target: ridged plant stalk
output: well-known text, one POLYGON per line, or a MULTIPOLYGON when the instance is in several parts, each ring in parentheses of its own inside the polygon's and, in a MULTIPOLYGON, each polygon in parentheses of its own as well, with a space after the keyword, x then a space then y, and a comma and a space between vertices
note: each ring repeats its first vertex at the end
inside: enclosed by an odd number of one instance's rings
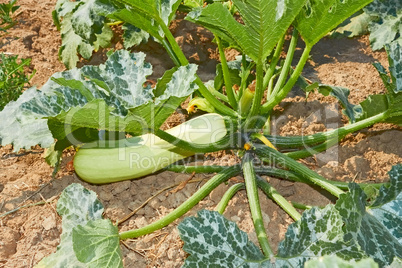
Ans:
POLYGON ((120 233, 119 235, 120 239, 126 239, 139 237, 153 232, 162 228, 166 226, 174 221, 186 213, 208 195, 211 191, 217 187, 222 183, 226 181, 232 177, 238 174, 241 170, 239 166, 235 166, 233 167, 229 167, 223 170, 216 175, 205 183, 200 189, 178 207, 166 216, 158 220, 153 223, 141 228, 120 233))
POLYGON ((266 257, 271 258, 275 255, 274 254, 269 244, 268 237, 264 225, 260 204, 257 185, 257 180, 253 165, 253 158, 251 152, 247 152, 243 158, 243 171, 248 200, 252 218, 257 237, 263 252, 266 257))

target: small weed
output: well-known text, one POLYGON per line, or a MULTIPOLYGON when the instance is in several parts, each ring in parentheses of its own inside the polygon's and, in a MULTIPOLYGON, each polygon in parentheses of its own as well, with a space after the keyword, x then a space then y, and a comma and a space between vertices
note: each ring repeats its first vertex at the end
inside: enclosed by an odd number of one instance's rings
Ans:
POLYGON ((8 102, 16 100, 21 94, 23 90, 25 84, 29 83, 29 81, 32 77, 36 71, 33 71, 31 75, 27 75, 23 67, 30 66, 31 59, 22 59, 18 60, 18 55, 14 56, 0 54, 0 112, 8 102))
POLYGON ((4 3, 0 4, 0 31, 6 32, 7 30, 11 28, 18 23, 15 21, 15 18, 14 13, 18 10, 20 6, 16 6, 16 0, 10 0, 9 3, 4 3))

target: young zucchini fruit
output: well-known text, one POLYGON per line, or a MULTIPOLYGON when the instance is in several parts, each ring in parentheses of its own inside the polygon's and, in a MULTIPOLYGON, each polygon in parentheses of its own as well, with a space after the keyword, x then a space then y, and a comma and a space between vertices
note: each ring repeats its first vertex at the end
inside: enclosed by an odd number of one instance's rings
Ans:
MULTIPOLYGON (((86 145, 79 149, 74 158, 74 167, 76 172, 80 178, 90 183, 97 184, 108 183, 137 178, 153 173, 179 160, 195 154, 195 152, 185 151, 163 140, 152 134, 144 134, 144 135, 126 139, 109 142, 99 142, 97 147, 86 148, 86 145), (104 143, 103 146, 99 146, 100 143, 104 143)), ((223 138, 227 133, 224 118, 218 114, 211 113, 203 115, 183 123, 166 131, 170 134, 180 139, 193 143, 205 145, 216 142, 223 138)))

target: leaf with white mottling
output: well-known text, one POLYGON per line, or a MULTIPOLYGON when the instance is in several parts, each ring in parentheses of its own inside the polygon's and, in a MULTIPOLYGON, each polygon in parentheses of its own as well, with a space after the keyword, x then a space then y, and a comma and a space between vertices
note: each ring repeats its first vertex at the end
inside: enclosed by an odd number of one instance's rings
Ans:
POLYGON ((117 10, 117 7, 108 0, 83 0, 79 1, 63 0, 58 0, 53 15, 56 24, 60 28, 62 40, 62 44, 59 50, 59 56, 67 68, 74 68, 79 60, 78 53, 84 58, 88 59, 92 56, 92 52, 100 47, 104 47, 108 46, 113 35, 110 29, 106 24, 106 15, 117 10))
POLYGON ((73 229, 72 238, 74 251, 78 260, 87 264, 87 267, 92 268, 104 267, 111 268, 123 268, 122 257, 119 241, 119 235, 117 226, 113 225, 110 220, 100 219, 94 221, 90 221, 85 225, 78 225, 73 229))
POLYGON ((402 40, 401 36, 402 32, 402 2, 399 0, 374 0, 371 4, 367 5, 364 9, 365 13, 372 17, 372 20, 369 25, 370 35, 370 40, 373 50, 377 50, 382 49, 385 45, 389 45, 392 42, 399 42, 402 46, 402 40))
POLYGON ((100 34, 105 24, 106 15, 115 11, 117 7, 113 5, 111 1, 105 0, 81 0, 77 6, 73 11, 71 18, 71 22, 75 33, 90 43, 96 42, 96 34, 100 34))
POLYGON ((394 92, 397 93, 402 92, 402 44, 400 44, 396 42, 395 42, 388 45, 386 46, 387 54, 388 54, 389 68, 393 84, 394 84, 394 92))
POLYGON ((4 108, 0 113, 0 142, 2 145, 13 144, 15 151, 19 151, 20 148, 29 148, 39 143, 43 147, 49 147, 54 141, 54 140, 47 126, 47 119, 42 119, 33 112, 28 112, 22 109, 22 105, 27 102, 31 101, 40 94, 35 88, 31 88, 25 91, 24 91, 17 101, 11 102, 7 105, 4 108))
POLYGON ((185 243, 184 250, 190 254, 183 267, 268 267, 302 267, 306 261, 330 254, 336 255, 346 260, 360 259, 366 256, 354 242, 348 243, 343 240, 342 219, 338 212, 333 205, 329 205, 323 209, 313 208, 304 212, 301 220, 293 224, 289 227, 284 239, 279 246, 278 253, 273 260, 267 259, 255 245, 249 241, 247 234, 243 232, 233 222, 226 220, 220 213, 204 210, 199 212, 197 217, 186 218, 178 227, 182 239, 185 243))
POLYGON ((185 242, 183 249, 191 255, 186 259, 184 267, 219 267, 223 268, 232 267, 269 267, 269 262, 255 245, 248 239, 247 234, 240 230, 235 223, 227 220, 217 212, 204 210, 198 212, 198 217, 188 217, 181 222, 178 227, 181 239, 185 242))
POLYGON ((360 10, 340 24, 336 29, 331 32, 330 36, 333 37, 347 37, 351 38, 356 36, 360 36, 368 33, 368 26, 371 21, 371 17, 366 13, 360 10))
POLYGON ((97 220, 102 218, 103 208, 102 204, 99 201, 95 193, 86 189, 81 184, 72 184, 64 189, 57 204, 57 211, 62 218, 62 232, 60 245, 58 246, 57 251, 41 260, 35 267, 38 268, 45 268, 50 267, 54 268, 77 267, 87 267, 86 265, 78 261, 73 250, 73 243, 72 236, 73 228, 79 225, 84 225, 91 221, 97 220))
POLYGON ((124 32, 122 38, 123 36, 124 43, 124 47, 127 49, 140 44, 143 42, 147 42, 149 35, 148 33, 128 23, 124 23, 126 24, 123 24, 122 28, 124 32))
POLYGON ((173 18, 179 5, 180 5, 181 1, 175 0, 145 0, 141 1, 133 0, 115 0, 130 7, 129 9, 121 9, 109 15, 110 18, 121 20, 125 22, 135 26, 147 32, 160 41, 164 38, 164 33, 161 27, 162 23, 166 26, 168 26, 173 18))
POLYGON ((113 52, 105 63, 98 66, 85 66, 80 69, 74 69, 56 74, 43 86, 41 91, 31 89, 24 92, 17 101, 9 104, 0 113, 1 124, 0 129, 0 140, 3 145, 14 143, 15 149, 24 148, 40 144, 44 147, 49 147, 55 137, 59 142, 56 146, 58 150, 70 145, 84 143, 98 139, 97 135, 90 130, 100 130, 126 132, 139 135, 154 128, 159 128, 163 123, 175 110, 197 87, 194 82, 197 66, 192 64, 174 69, 159 87, 160 93, 155 99, 153 90, 149 85, 145 85, 146 77, 152 73, 152 66, 145 61, 145 53, 130 53, 124 50, 113 52), (78 132, 82 134, 77 137, 70 135, 78 132), (64 146, 60 149, 60 143, 64 146))
POLYGON ((304 268, 378 268, 378 265, 373 259, 369 258, 363 259, 359 261, 355 262, 356 261, 347 261, 340 258, 334 255, 329 255, 327 256, 321 257, 317 259, 310 260, 305 263, 304 268))
POLYGON ((366 255, 360 250, 358 245, 353 241, 349 242, 345 242, 343 238, 344 233, 342 229, 343 222, 341 216, 333 205, 328 205, 322 209, 314 207, 304 212, 301 219, 289 226, 284 239, 279 245, 276 265, 279 267, 302 267, 307 260, 318 258, 325 255, 336 255, 346 260, 360 259, 366 255))
POLYGON ((389 174, 391 182, 389 188, 383 186, 380 190, 379 196, 370 207, 366 208, 366 196, 362 189, 356 184, 349 184, 350 192, 341 195, 340 199, 336 202, 336 207, 342 216, 345 223, 345 239, 357 241, 366 254, 374 259, 381 266, 390 265, 393 261, 395 257, 402 257, 402 182, 402 165, 398 165, 393 167, 389 174))

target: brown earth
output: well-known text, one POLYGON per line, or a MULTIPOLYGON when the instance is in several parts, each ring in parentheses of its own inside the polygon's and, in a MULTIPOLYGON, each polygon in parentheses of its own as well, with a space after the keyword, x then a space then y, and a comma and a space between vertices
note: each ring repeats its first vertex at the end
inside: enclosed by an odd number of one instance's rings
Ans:
MULTIPOLYGON (((31 151, 12 152, 12 146, 3 146, 0 150, 0 267, 32 267, 44 257, 55 251, 60 240, 61 220, 55 209, 57 199, 62 190, 73 182, 80 183, 97 193, 105 208, 105 216, 115 222, 128 214, 161 189, 188 179, 190 175, 163 172, 140 179, 99 186, 88 184, 78 178, 68 163, 73 159, 74 151, 65 151, 61 170, 55 180, 51 179, 52 169, 42 159, 43 148, 38 147, 31 151), (2 214, 32 203, 48 200, 47 204, 29 206, 7 215, 2 214)), ((402 132, 400 128, 386 124, 378 124, 373 127, 349 135, 336 147, 303 161, 307 165, 329 179, 345 181, 368 182, 381 182, 387 180, 387 173, 394 164, 401 163, 402 155, 402 132)), ((324 39, 315 46, 304 75, 311 80, 351 88, 350 100, 356 104, 371 94, 384 92, 384 87, 372 63, 377 60, 387 67, 387 58, 384 51, 373 52, 369 46, 367 37, 353 39, 324 39)), ((61 43, 60 36, 52 22, 51 15, 56 0, 41 1, 19 0, 19 24, 9 31, 9 35, 0 39, 0 51, 32 59, 32 67, 38 71, 32 80, 32 85, 42 86, 53 73, 65 69, 58 59, 58 48, 61 43)), ((324 97, 318 94, 310 94, 307 102, 296 89, 277 109, 272 129, 274 134, 289 135, 309 134, 341 126, 347 122, 340 112, 340 108, 332 97, 324 97)), ((186 256, 176 228, 177 222, 152 234, 136 239, 127 240, 122 246, 125 267, 180 267, 186 256)), ((213 79, 218 56, 216 47, 211 41, 213 36, 203 29, 183 20, 181 14, 171 27, 176 39, 192 62, 200 64, 200 74, 203 80, 213 79)), ((121 231, 144 226, 164 216, 178 206, 200 186, 194 183, 175 193, 167 192, 158 195, 121 226, 121 231)), ((324 193, 307 185, 271 178, 267 178, 276 189, 289 200, 311 205, 324 205, 334 201, 324 193)), ((270 241, 275 249, 293 220, 273 202, 260 193, 263 213, 270 241)), ((224 215, 238 224, 257 243, 244 190, 238 193, 231 201, 224 215)), ((164 70, 174 65, 156 42, 141 46, 136 50, 145 50, 148 54, 147 60, 155 66, 152 79, 160 77, 164 70)), ((214 209, 226 189, 236 181, 242 180, 241 176, 231 179, 227 185, 221 185, 186 215, 194 215, 200 208, 214 209)), ((204 164, 232 165, 236 160, 230 151, 201 158, 204 164)), ((89 61, 81 64, 96 64, 104 60, 104 52, 100 51, 89 61)), ((210 176, 201 174, 194 177, 207 180, 210 176)), ((228 56, 234 56, 235 52, 229 51, 228 56)), ((116 48, 122 47, 117 43, 116 48)))

